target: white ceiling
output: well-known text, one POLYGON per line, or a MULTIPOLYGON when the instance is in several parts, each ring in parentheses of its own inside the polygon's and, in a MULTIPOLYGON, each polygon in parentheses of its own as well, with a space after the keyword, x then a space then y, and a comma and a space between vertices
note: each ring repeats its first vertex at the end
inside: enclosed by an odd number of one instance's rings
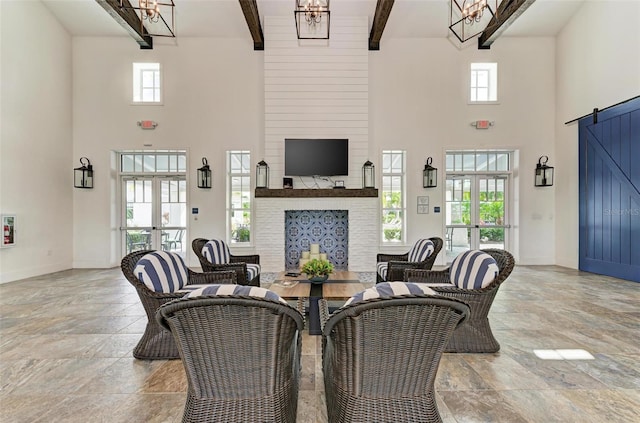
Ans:
MULTIPOLYGON (((238 0, 174 0, 175 4, 176 33, 177 37, 192 37, 251 38, 238 0)), ((385 38, 444 37, 448 36, 449 0, 396 0, 393 7, 382 37, 383 43, 385 38)), ((72 36, 129 36, 127 32, 94 0, 42 0, 72 36)), ((523 37, 532 36, 555 36, 571 18, 585 0, 536 0, 503 34, 503 36, 523 37)), ((376 0, 334 0, 330 3, 332 16, 369 16, 370 27, 376 7, 376 0)), ((290 16, 294 26, 293 9, 295 0, 257 0, 259 14, 263 22, 265 16, 290 16)))

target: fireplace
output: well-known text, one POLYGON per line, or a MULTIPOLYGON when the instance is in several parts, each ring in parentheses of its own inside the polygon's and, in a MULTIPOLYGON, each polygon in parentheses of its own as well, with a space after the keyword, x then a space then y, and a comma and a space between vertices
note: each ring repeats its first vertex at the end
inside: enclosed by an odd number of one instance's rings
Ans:
MULTIPOLYGON (((264 272, 276 272, 297 267, 297 256, 292 252, 294 259, 285 254, 287 233, 285 226, 286 214, 297 211, 304 212, 340 212, 344 214, 346 220, 345 225, 339 224, 336 228, 344 228, 345 234, 344 239, 346 252, 343 260, 337 247, 335 248, 337 260, 332 262, 336 265, 342 260, 345 262, 339 267, 346 266, 344 270, 360 272, 375 272, 376 256, 378 251, 380 226, 379 221, 379 202, 377 197, 371 198, 346 198, 255 198, 254 249, 260 256, 260 263, 264 272)), ((303 251, 309 249, 305 242, 303 251)), ((320 240, 312 242, 323 245, 320 240)), ((321 245, 320 249, 325 250, 321 245)))

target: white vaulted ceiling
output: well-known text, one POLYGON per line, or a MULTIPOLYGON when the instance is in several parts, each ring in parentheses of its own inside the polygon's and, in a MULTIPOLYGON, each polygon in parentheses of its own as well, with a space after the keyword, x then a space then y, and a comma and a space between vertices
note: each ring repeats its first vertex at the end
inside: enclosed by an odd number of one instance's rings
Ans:
MULTIPOLYGON (((174 0, 176 7, 176 33, 178 37, 192 37, 251 38, 238 0, 174 0)), ((391 38, 421 38, 444 37, 448 36, 449 0, 396 0, 387 23, 382 39, 391 38)), ((72 36, 128 36, 127 32, 94 0, 41 0, 52 12, 72 36)), ((537 0, 504 32, 503 36, 525 37, 546 36, 555 36, 570 19, 585 0, 537 0)), ((370 28, 376 6, 376 0, 334 0, 330 3, 332 16, 368 16, 370 28)), ((294 0, 257 0, 258 8, 263 26, 265 16, 290 16, 292 25, 294 24, 293 14, 294 0)), ((23 0, 2 0, 6 1, 25 1, 23 0)))

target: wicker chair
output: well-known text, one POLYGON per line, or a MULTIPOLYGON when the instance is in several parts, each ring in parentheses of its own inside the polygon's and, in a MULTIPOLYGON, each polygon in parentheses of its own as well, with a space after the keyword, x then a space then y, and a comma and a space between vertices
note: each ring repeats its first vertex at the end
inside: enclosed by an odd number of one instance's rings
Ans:
MULTIPOLYGON (((385 279, 381 276, 380 272, 376 272, 377 278, 377 283, 388 281, 402 281, 404 276, 404 269, 425 269, 429 270, 432 268, 436 258, 443 246, 443 240, 438 237, 433 237, 428 239, 433 243, 434 250, 426 259, 420 262, 409 262, 408 259, 411 251, 399 255, 385 254, 381 253, 377 254, 377 260, 378 264, 387 263, 387 274, 385 279)), ((421 240, 418 240, 415 245, 417 245, 421 240)))
POLYGON ((259 265, 259 255, 231 255, 229 252, 229 263, 221 264, 213 264, 203 255, 202 250, 209 240, 202 238, 195 238, 192 243, 192 249, 198 258, 204 272, 231 270, 235 271, 237 274, 238 285, 243 285, 260 286, 260 274, 258 273, 255 277, 251 278, 247 268, 247 264, 259 265))
MULTIPOLYGON (((455 328, 465 319, 469 312, 468 306, 456 300, 432 296, 410 295, 383 299, 372 299, 337 310, 325 322, 323 330, 323 370, 329 422, 421 422, 430 423, 442 421, 436 404, 434 382, 444 348, 455 328)), ((326 302, 322 301, 322 315, 327 313, 326 302)))
POLYGON ((296 417, 300 374, 302 315, 291 306, 264 299, 235 295, 226 297, 208 296, 180 299, 164 305, 158 310, 157 319, 165 327, 171 330, 176 340, 188 380, 187 398, 182 422, 296 422, 296 417))
MULTIPOLYGON (((140 359, 175 359, 179 358, 178 350, 171 334, 159 325, 155 318, 156 311, 161 305, 173 300, 184 296, 186 292, 175 292, 169 293, 152 291, 133 273, 138 262, 144 255, 154 252, 153 250, 144 250, 131 253, 122 259, 121 266, 122 271, 127 280, 134 286, 145 310, 148 320, 144 334, 133 351, 133 357, 140 359)), ((188 269, 188 278, 187 285, 236 283, 236 273, 231 271, 210 273, 197 273, 188 269)))
POLYGON ((473 353, 491 353, 499 351, 500 345, 493 335, 489 322, 488 315, 491 306, 500 286, 507 278, 513 270, 515 263, 513 256, 508 251, 497 249, 483 249, 482 251, 492 256, 498 264, 499 272, 496 278, 486 287, 479 289, 467 289, 459 288, 450 283, 449 268, 439 271, 412 269, 406 270, 404 277, 406 281, 440 284, 444 286, 432 286, 433 290, 444 296, 454 298, 462 301, 469 305, 471 312, 470 317, 465 324, 456 329, 445 351, 446 352, 473 353))

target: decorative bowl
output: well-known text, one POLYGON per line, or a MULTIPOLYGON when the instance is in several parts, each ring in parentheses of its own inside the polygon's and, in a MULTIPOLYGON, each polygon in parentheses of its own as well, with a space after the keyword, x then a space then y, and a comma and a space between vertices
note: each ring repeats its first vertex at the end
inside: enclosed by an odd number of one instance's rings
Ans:
POLYGON ((329 275, 316 275, 308 278, 309 281, 315 284, 320 284, 324 282, 328 279, 329 275))

